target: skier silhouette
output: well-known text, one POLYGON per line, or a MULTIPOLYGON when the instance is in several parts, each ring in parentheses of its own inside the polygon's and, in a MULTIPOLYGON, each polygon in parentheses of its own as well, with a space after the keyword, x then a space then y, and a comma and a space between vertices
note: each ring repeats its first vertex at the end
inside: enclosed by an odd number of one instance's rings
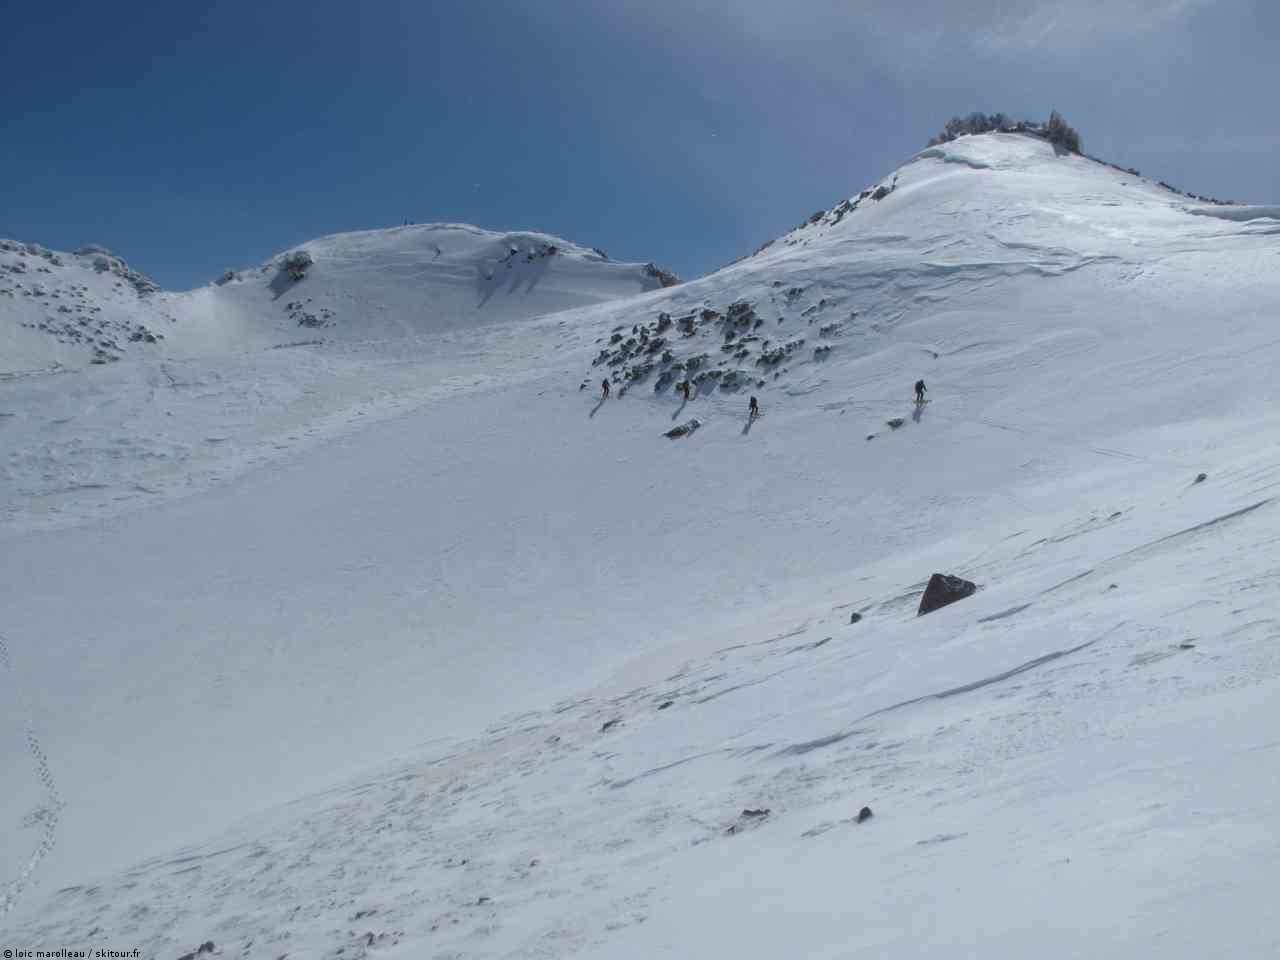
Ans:
POLYGON ((681 382, 677 385, 677 389, 683 396, 686 403, 690 398, 690 385, 687 380, 681 382))
POLYGON ((610 389, 610 385, 607 378, 602 381, 602 399, 607 399, 609 396, 610 389))
POLYGON ((757 399, 755 396, 751 396, 749 402, 749 415, 751 419, 759 416, 759 408, 757 399))
POLYGON ((922 378, 915 383, 916 404, 921 404, 925 402, 926 385, 922 378))

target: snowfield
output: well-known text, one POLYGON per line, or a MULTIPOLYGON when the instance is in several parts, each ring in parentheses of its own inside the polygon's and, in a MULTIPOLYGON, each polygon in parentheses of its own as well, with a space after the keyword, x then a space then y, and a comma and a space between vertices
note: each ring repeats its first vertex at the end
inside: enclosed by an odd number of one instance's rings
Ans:
POLYGON ((189 294, 147 291, 79 256, 0 248, 0 262, 53 273, 0 273, 0 424, 0 796, 0 941, 14 949, 115 948, 175 959, 212 940, 214 955, 246 957, 1268 957, 1280 952, 1275 906, 1280 614, 1274 544, 1280 537, 1280 429, 1276 422, 1280 241, 1273 208, 1203 208, 1146 180, 1020 135, 978 135, 934 148, 732 267, 681 286, 555 238, 438 224, 341 235, 302 245, 314 262, 297 281, 275 262, 189 294), (52 290, 107 326, 105 347, 39 328, 52 290), (922 618, 916 605, 933 571, 974 580, 977 594, 922 618), (927 381, 929 403, 911 403, 915 379, 927 381), (164 339, 120 340, 140 324, 164 339))

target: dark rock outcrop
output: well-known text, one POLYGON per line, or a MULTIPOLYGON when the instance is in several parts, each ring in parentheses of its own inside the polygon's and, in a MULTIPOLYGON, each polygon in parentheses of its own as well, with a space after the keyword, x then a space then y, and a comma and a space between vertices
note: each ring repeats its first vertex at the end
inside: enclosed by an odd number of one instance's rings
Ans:
POLYGON ((934 573, 930 579, 920 602, 917 615, 924 615, 969 596, 975 592, 976 587, 974 583, 952 575, 934 573))
POLYGON ((314 259, 306 250, 297 250, 282 257, 280 263, 281 270, 287 272, 291 279, 296 282, 303 279, 310 267, 314 265, 314 259))
POLYGON ((673 272, 665 270, 652 263, 646 263, 643 268, 646 275, 657 280, 661 287, 665 288, 674 286, 679 284, 680 280, 673 272))

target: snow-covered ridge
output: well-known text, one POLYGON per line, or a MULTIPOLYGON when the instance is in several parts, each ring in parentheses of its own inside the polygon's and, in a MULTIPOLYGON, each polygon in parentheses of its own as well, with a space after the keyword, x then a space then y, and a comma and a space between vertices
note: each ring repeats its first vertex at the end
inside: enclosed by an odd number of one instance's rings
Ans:
POLYGON ((0 373, 113 362, 128 355, 160 356, 269 347, 307 337, 362 340, 433 333, 466 325, 520 319, 661 288, 678 281, 652 264, 613 263, 605 254, 547 234, 532 232, 497 233, 462 224, 426 224, 325 236, 284 251, 254 269, 227 272, 209 286, 184 293, 166 292, 105 249, 91 246, 69 255, 14 241, 0 241, 0 373), (310 260, 305 269, 290 268, 287 261, 294 254, 310 260))
POLYGON ((1276 208, 1232 206, 1189 207, 1188 195, 1128 170, 1059 149, 1041 137, 1016 132, 966 136, 923 149, 903 166, 827 210, 816 211, 792 231, 715 274, 652 301, 639 322, 614 326, 596 337, 599 350, 579 386, 598 384, 603 374, 624 393, 643 384, 666 396, 688 381, 700 394, 790 389, 794 380, 835 355, 869 349, 868 330, 882 331, 926 304, 946 302, 942 293, 995 284, 1022 274, 1050 278, 1130 259, 1136 246, 1186 236, 1206 245, 1229 244, 1237 229, 1208 227, 1189 213, 1246 222, 1265 217, 1276 208), (916 290, 911 301, 901 297, 902 290, 916 290))
MULTIPOLYGON (((794 231, 761 245, 752 255, 758 255, 778 244, 795 245, 805 241, 804 231, 812 227, 834 227, 860 209, 866 211, 893 193, 902 174, 929 162, 966 167, 976 172, 997 171, 1009 175, 998 182, 1007 191, 1025 191, 1029 200, 1040 187, 1049 187, 1054 179, 1064 188, 1076 187, 1081 192, 1073 197, 1067 194, 1068 204, 1090 207, 1097 198, 1091 191, 1098 186, 1110 194, 1105 205, 1121 207, 1120 216, 1157 204, 1174 213, 1201 215, 1243 221, 1269 216, 1274 207, 1239 205, 1184 191, 1165 182, 1142 176, 1137 170, 1125 168, 1091 156, 1060 150, 1041 136, 1028 133, 991 133, 966 136, 926 147, 892 173, 831 207, 808 216, 794 231), (1205 207, 1192 206, 1188 201, 1200 201, 1205 207)), ((856 231, 858 227, 849 225, 844 229, 856 231)))

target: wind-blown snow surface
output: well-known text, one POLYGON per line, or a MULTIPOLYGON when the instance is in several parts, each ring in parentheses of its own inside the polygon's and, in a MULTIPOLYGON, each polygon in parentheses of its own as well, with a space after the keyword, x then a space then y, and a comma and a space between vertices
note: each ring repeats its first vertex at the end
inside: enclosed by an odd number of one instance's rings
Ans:
MULTIPOLYGON (((1280 534, 1280 453, 1274 416, 1280 241, 1274 222, 1192 216, 1181 196, 1027 137, 982 135, 932 149, 901 169, 891 193, 844 204, 757 255, 696 283, 536 318, 418 330, 387 340, 399 308, 374 333, 292 348, 151 358, 134 356, 80 373, 13 378, 0 391, 7 491, 0 583, 7 657, 4 733, 3 859, 15 877, 43 836, 57 840, 2 934, 6 944, 114 946, 174 957, 211 938, 225 956, 1269 956, 1280 946, 1274 898, 1280 612, 1272 547, 1280 534), (580 386, 613 331, 743 299, 766 321, 756 335, 807 341, 791 355, 742 392, 701 391, 687 404, 645 381, 604 402, 580 386), (976 580, 976 596, 917 620, 917 597, 935 569, 976 580), (25 728, 34 730, 56 793, 36 777, 25 728), (171 421, 166 441, 187 452, 158 463, 153 430, 171 421), (677 441, 662 433, 695 415, 702 427, 677 441), (925 378, 932 402, 913 410, 910 384, 925 378), (746 421, 746 393, 758 395, 765 416, 746 421)), ((671 341, 674 362, 703 351, 729 363, 709 325, 671 341)))

